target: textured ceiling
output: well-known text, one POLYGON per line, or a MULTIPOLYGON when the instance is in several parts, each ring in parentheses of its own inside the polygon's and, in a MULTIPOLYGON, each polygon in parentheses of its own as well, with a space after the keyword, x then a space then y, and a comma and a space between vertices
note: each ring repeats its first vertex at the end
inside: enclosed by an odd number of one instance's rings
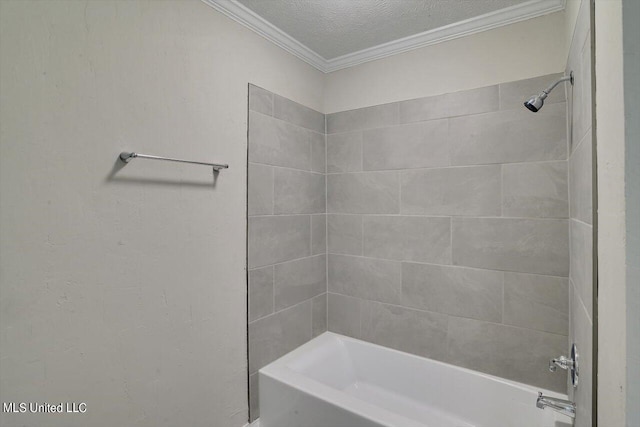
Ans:
POLYGON ((340 56, 461 21, 511 6, 527 2, 525 0, 236 0, 245 6, 326 59, 332 59, 340 56))

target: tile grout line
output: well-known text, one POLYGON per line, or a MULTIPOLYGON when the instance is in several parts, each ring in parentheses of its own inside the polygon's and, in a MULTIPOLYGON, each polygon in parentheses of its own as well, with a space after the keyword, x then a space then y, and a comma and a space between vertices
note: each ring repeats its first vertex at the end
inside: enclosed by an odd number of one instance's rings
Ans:
POLYGON ((276 214, 275 205, 276 194, 275 175, 275 170, 272 166, 271 168, 272 184, 272 211, 270 215, 273 216, 276 214))
MULTIPOLYGON (((426 166, 382 169, 375 169, 354 171, 334 172, 327 172, 327 175, 342 175, 353 174, 376 173, 407 172, 413 172, 429 170, 457 169, 470 168, 481 168, 496 167, 508 165, 526 165, 552 163, 559 163, 568 161, 568 157, 563 159, 541 159, 525 161, 503 162, 468 164, 464 164, 454 165, 450 164, 434 166, 426 166)), ((272 165, 268 166, 281 167, 291 169, 296 169, 282 166, 272 165)), ((268 165, 264 163, 256 163, 260 164, 268 165)))
POLYGON ((322 132, 297 124, 279 117, 275 116, 275 105, 274 110, 272 115, 267 114, 262 112, 250 109, 249 112, 259 114, 264 117, 273 119, 273 120, 293 126, 299 129, 318 134, 322 134, 322 132))
POLYGON ((499 182, 500 188, 500 217, 504 217, 504 206, 505 202, 504 197, 504 164, 501 164, 500 167, 500 184, 499 182))
MULTIPOLYGON (((489 215, 485 216, 479 215, 468 216, 464 215, 446 214, 431 214, 409 213, 402 214, 386 213, 372 213, 350 212, 328 212, 327 215, 360 216, 367 217, 371 217, 375 216, 379 217, 414 218, 448 218, 452 217, 464 220, 498 220, 503 219, 507 221, 512 220, 520 220, 548 222, 565 221, 574 220, 588 226, 593 226, 577 218, 561 217, 535 217, 501 216, 489 215)), ((248 216, 251 218, 281 217, 290 217, 310 215, 319 215, 323 212, 311 212, 307 213, 284 213, 269 215, 271 214, 258 214, 248 216)))
MULTIPOLYGON (((275 286, 275 266, 271 264, 272 287, 272 309, 270 314, 268 315, 272 315, 275 314, 276 310, 275 309, 276 305, 275 300, 276 291, 275 286)), ((256 319, 254 320, 258 320, 260 319, 256 319)))
POLYGON ((505 276, 506 276, 505 272, 503 271, 501 275, 502 281, 502 302, 501 319, 501 323, 504 324, 505 322, 505 292, 506 280, 505 276))
POLYGON ((248 323, 251 324, 266 319, 275 315, 283 312, 297 307, 308 302, 312 302, 313 299, 319 296, 323 295, 323 293, 318 294, 305 299, 283 308, 275 311, 275 305, 273 312, 266 315, 260 317, 248 323))
POLYGON ((325 166, 324 170, 325 182, 325 253, 326 257, 325 266, 326 273, 325 294, 325 331, 329 331, 329 302, 328 298, 329 286, 329 244, 328 225, 329 221, 328 212, 328 174, 327 176, 328 168, 328 148, 329 142, 327 136, 327 115, 324 113, 324 130, 325 152, 325 166))
POLYGON ((453 221, 453 216, 449 217, 449 227, 450 241, 451 261, 451 265, 454 265, 454 253, 453 236, 454 232, 453 221))
POLYGON ((571 218, 566 218, 570 221, 569 222, 573 221, 582 225, 586 227, 593 228, 593 225, 585 222, 579 219, 574 217, 569 217, 571 218))
POLYGON ((403 215, 402 208, 402 184, 401 179, 402 181, 401 173, 403 172, 399 171, 398 171, 396 175, 396 178, 398 182, 398 211, 399 215, 403 215))
POLYGON ((309 174, 320 175, 327 175, 322 173, 307 169, 303 169, 292 167, 287 166, 277 165, 266 163, 250 161, 247 165, 254 165, 266 167, 270 167, 274 169, 282 169, 292 171, 300 172, 304 172, 309 174))
POLYGON ((318 254, 314 255, 310 255, 279 262, 271 264, 266 264, 266 265, 251 267, 247 269, 250 271, 252 271, 269 267, 273 267, 286 264, 317 257, 326 256, 326 254, 318 254))
POLYGON ((327 256, 336 256, 357 258, 361 258, 379 261, 386 261, 391 263, 414 264, 437 267, 440 267, 456 269, 465 269, 487 271, 501 273, 510 273, 514 274, 536 276, 559 279, 568 279, 570 276, 562 276, 550 274, 536 273, 518 271, 502 270, 472 266, 457 264, 439 264, 431 262, 392 259, 375 257, 370 256, 340 253, 330 252, 327 256))

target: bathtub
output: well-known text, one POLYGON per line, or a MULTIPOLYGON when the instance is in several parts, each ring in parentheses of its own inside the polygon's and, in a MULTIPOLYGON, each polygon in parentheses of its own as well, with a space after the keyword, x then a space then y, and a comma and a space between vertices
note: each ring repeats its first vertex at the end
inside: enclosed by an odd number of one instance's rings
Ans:
POLYGON ((261 427, 571 427, 571 419, 549 409, 541 410, 535 406, 538 390, 550 396, 567 399, 560 394, 405 353, 358 340, 327 332, 277 360, 259 371, 260 418, 256 424, 261 427))

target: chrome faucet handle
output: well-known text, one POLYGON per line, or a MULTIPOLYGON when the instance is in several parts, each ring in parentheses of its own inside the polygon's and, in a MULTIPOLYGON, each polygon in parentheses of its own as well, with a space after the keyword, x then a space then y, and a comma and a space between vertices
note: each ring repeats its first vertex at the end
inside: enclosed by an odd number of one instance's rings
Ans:
POLYGON ((564 370, 573 369, 574 365, 574 360, 570 359, 563 355, 556 358, 551 359, 549 363, 549 371, 553 372, 557 372, 557 366, 564 370))
POLYGON ((571 357, 567 357, 563 355, 556 358, 550 359, 549 364, 549 372, 556 372, 558 367, 564 370, 568 370, 570 372, 571 382, 574 388, 578 386, 579 367, 578 352, 575 342, 571 348, 571 357))

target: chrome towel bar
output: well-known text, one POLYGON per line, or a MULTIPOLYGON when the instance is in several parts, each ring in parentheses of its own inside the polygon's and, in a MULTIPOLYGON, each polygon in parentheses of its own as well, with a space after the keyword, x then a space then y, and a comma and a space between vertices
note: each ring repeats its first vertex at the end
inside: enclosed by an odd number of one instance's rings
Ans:
POLYGON ((213 168, 214 171, 218 171, 222 169, 226 169, 230 166, 227 164, 220 164, 204 162, 193 161, 173 158, 156 156, 136 153, 134 152, 122 152, 119 156, 120 160, 126 163, 130 162, 134 158, 138 158, 155 160, 159 160, 183 163, 195 164, 208 166, 213 168))

